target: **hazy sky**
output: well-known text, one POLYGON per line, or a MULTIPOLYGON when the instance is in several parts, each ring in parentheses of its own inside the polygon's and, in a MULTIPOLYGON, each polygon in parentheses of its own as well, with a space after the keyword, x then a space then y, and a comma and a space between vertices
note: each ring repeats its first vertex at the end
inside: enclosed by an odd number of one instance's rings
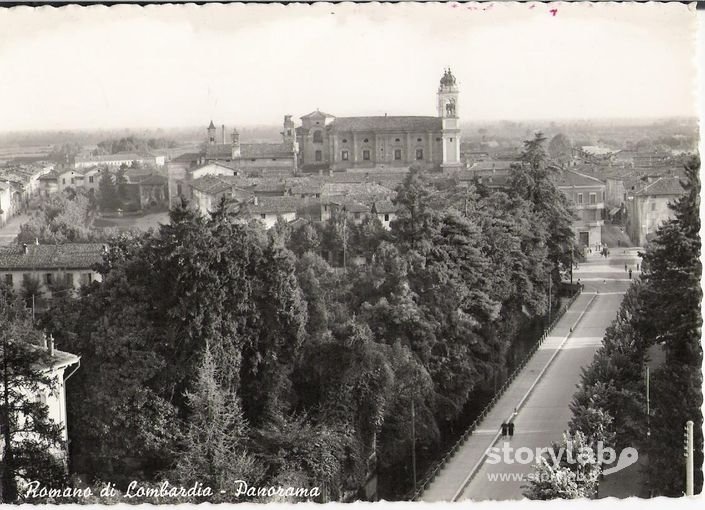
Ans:
POLYGON ((451 66, 461 89, 459 110, 462 121, 498 119, 616 117, 650 117, 695 114, 696 9, 679 4, 496 4, 326 5, 139 6, 0 9, 0 130, 74 128, 164 127, 206 124, 212 119, 218 125, 278 124, 287 112, 297 118, 317 108, 336 115, 435 115, 435 94, 444 66, 451 66))

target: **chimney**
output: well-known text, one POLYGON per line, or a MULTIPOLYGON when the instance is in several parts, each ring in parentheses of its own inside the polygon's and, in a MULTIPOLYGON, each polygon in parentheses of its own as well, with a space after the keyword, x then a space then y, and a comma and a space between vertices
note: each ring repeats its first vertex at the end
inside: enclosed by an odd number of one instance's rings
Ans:
POLYGON ((223 123, 222 128, 222 144, 224 145, 226 143, 225 140, 225 126, 223 123))
POLYGON ((54 340, 53 335, 50 334, 49 336, 48 343, 48 354, 51 356, 55 355, 54 354, 54 340))
POLYGON ((28 254, 28 247, 26 243, 23 243, 23 250, 24 254, 28 254))

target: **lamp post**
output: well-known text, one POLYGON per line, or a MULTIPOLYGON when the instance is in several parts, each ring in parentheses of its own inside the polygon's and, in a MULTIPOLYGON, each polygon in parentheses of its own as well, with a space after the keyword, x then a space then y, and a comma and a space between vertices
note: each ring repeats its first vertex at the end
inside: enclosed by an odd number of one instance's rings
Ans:
POLYGON ((415 407, 413 397, 411 400, 411 420, 412 442, 412 470, 413 480, 414 494, 416 494, 417 488, 416 458, 415 443, 415 407))

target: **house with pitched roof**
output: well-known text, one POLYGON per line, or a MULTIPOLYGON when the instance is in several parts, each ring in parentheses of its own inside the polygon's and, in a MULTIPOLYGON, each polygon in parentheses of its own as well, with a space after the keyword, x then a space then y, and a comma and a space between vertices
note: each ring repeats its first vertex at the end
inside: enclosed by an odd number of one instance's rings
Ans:
POLYGON ((628 191, 626 199, 626 211, 627 219, 626 224, 627 232, 634 243, 643 247, 653 236, 660 225, 664 222, 672 218, 674 213, 667 205, 678 199, 684 192, 680 179, 672 176, 658 178, 652 182, 638 189, 628 191))
POLYGON ((16 245, 0 248, 0 277, 9 286, 17 292, 21 291, 26 280, 33 280, 37 282, 40 293, 49 296, 56 287, 71 289, 78 289, 81 285, 103 280, 101 275, 94 269, 94 265, 103 261, 103 255, 107 249, 105 245, 98 243, 71 243, 62 245, 34 244, 16 245))
POLYGON ((581 247, 593 246, 602 242, 602 226, 604 225, 605 211, 606 184, 598 178, 571 170, 565 170, 556 177, 556 185, 573 204, 576 217, 572 225, 575 237, 581 247))
POLYGON ((39 194, 44 197, 48 197, 52 194, 59 192, 59 177, 57 171, 52 170, 38 177, 39 187, 39 194))
POLYGON ((460 138, 458 100, 459 91, 455 77, 449 69, 444 72, 437 93, 437 116, 377 116, 339 117, 317 110, 301 117, 302 125, 295 130, 299 148, 299 164, 303 171, 331 170, 336 171, 360 168, 372 169, 407 168, 414 163, 430 169, 457 169, 462 165, 460 157, 460 138))

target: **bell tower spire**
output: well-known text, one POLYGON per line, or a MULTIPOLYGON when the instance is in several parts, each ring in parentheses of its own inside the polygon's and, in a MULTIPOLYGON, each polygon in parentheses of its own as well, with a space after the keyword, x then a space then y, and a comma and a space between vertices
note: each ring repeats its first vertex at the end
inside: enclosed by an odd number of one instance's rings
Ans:
POLYGON ((443 162, 441 166, 444 171, 447 170, 457 169, 461 167, 460 153, 460 135, 458 102, 459 90, 456 79, 448 67, 442 76, 437 93, 437 111, 442 123, 443 162))

